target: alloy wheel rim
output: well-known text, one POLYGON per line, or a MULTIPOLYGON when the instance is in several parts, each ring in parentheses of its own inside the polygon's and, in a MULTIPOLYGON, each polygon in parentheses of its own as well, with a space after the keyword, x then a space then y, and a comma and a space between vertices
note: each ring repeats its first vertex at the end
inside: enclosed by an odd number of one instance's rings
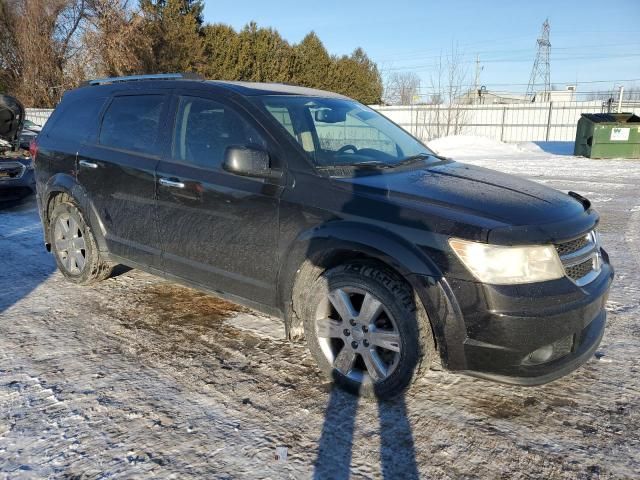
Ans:
POLYGON ((316 334, 320 347, 328 362, 343 375, 360 383, 379 383, 387 379, 396 370, 401 354, 401 343, 400 334, 395 320, 379 299, 369 292, 355 287, 343 287, 332 290, 316 309, 316 334))
POLYGON ((57 256, 64 267, 70 274, 79 274, 84 270, 86 262, 86 245, 83 233, 77 221, 71 216, 67 214, 63 214, 57 219, 54 230, 54 239, 57 256))

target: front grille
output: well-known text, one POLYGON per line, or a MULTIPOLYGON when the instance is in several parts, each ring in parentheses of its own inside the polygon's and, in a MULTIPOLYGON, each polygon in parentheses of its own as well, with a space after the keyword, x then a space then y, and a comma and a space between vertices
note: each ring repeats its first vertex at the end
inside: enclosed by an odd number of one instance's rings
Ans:
POLYGON ((25 168, 23 164, 16 162, 6 162, 0 163, 0 180, 13 179, 17 179, 21 178, 25 170, 25 168))
POLYGON ((556 245, 556 248, 560 256, 573 253, 583 248, 589 244, 589 237, 590 236, 586 235, 577 239, 566 242, 561 243, 556 245))
POLYGON ((589 259, 579 264, 565 267, 566 275, 575 280, 579 280, 584 277, 588 274, 593 270, 593 259, 589 259))
POLYGON ((565 270, 566 275, 578 285, 582 286, 587 284, 596 278, 600 270, 600 251, 595 230, 576 239, 556 244, 555 247, 559 255, 565 270))

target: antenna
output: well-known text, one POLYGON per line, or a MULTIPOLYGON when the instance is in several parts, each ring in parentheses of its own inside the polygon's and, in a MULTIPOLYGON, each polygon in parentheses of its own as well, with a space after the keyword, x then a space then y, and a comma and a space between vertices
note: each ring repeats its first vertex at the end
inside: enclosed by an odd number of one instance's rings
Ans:
POLYGON ((535 87, 541 83, 543 84, 542 94, 542 101, 548 100, 548 93, 551 89, 550 74, 550 49, 551 45, 550 40, 550 25, 547 18, 542 26, 541 34, 537 40, 537 54, 533 66, 527 89, 526 98, 533 102, 536 96, 535 87))

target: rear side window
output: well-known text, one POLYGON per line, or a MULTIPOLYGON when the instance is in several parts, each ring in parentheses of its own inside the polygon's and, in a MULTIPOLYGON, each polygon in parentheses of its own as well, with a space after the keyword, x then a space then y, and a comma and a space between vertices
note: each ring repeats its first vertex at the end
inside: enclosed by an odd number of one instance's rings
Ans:
POLYGON ((257 131, 239 114, 226 105, 212 100, 194 97, 181 97, 177 115, 173 146, 173 158, 179 161, 205 167, 213 168, 221 165, 227 146, 253 146, 266 148, 266 143, 257 131))
POLYGON ((68 104, 62 103, 60 112, 47 135, 56 139, 62 140, 83 142, 90 134, 95 135, 98 123, 98 116, 104 104, 106 97, 94 97, 92 98, 80 99, 72 101, 68 104))
POLYGON ((100 132, 99 143, 106 146, 149 154, 159 154, 158 133, 165 96, 161 95, 138 95, 136 96, 120 96, 113 99, 104 115, 100 132))

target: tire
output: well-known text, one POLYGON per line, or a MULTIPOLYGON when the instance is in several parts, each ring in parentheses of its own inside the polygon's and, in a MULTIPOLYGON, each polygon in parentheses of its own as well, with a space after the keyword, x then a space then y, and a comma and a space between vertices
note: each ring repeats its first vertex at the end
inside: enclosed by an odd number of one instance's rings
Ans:
POLYGON ((50 218, 50 234, 52 251, 58 267, 61 272, 69 281, 81 285, 88 285, 108 278, 114 267, 102 258, 91 230, 78 206, 65 194, 54 199, 55 203, 50 218))
POLYGON ((349 391, 362 396, 386 399, 399 395, 427 368, 434 349, 430 325, 423 308, 416 308, 413 289, 396 273, 378 264, 356 263, 339 266, 325 271, 313 284, 303 308, 303 322, 308 346, 320 369, 337 384, 349 391))

